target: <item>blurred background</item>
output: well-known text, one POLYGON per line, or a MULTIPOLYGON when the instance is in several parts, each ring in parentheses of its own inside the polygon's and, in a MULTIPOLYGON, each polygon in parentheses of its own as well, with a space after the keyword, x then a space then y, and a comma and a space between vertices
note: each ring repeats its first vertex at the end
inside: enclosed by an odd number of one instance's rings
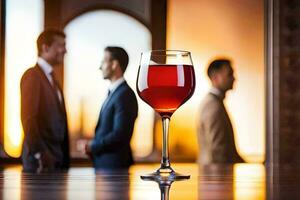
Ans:
MULTIPOLYGON (((83 1, 77 0, 5 0, 1 21, 1 68, 0 72, 1 86, 0 104, 1 108, 0 141, 3 146, 0 157, 13 160, 20 157, 23 134, 20 118, 20 79, 25 70, 34 65, 37 58, 36 39, 44 28, 54 27, 64 30, 67 36, 67 53, 64 64, 58 71, 60 81, 63 86, 66 100, 71 140, 71 152, 73 160, 86 158, 79 152, 80 141, 93 137, 96 121, 109 84, 103 80, 99 68, 103 54, 103 49, 108 45, 117 45, 122 47, 129 53, 130 61, 125 77, 134 91, 141 52, 153 49, 177 49, 191 51, 196 74, 196 89, 193 97, 185 104, 176 111, 172 118, 170 130, 170 152, 172 161, 181 162, 195 162, 198 154, 197 129, 199 114, 198 109, 201 101, 210 88, 209 81, 206 75, 207 66, 212 59, 219 57, 227 57, 232 59, 236 78, 234 90, 228 93, 226 100, 226 105, 234 126, 237 149, 241 156, 248 162, 263 162, 265 158, 265 139, 266 135, 265 108, 264 21, 264 2, 256 0, 216 0, 212 1, 206 0, 130 0, 126 1, 90 0, 83 1)), ((137 162, 151 162, 160 160, 161 140, 161 122, 152 109, 138 98, 139 102, 139 115, 137 120, 131 145, 137 162)))

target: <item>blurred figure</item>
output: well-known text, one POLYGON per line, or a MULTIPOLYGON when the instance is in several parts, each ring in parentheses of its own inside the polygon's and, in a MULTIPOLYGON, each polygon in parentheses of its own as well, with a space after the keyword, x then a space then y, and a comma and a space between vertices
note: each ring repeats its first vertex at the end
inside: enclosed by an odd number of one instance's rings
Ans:
POLYGON ((86 153, 92 157, 93 162, 95 169, 125 169, 133 164, 133 160, 130 142, 138 112, 138 106, 136 96, 123 77, 129 61, 128 55, 125 50, 119 47, 107 47, 105 50, 104 59, 100 68, 102 71, 104 79, 108 79, 111 83, 109 88, 108 95, 102 106, 98 122, 95 131, 95 138, 86 145, 86 153))
POLYGON ((21 119, 25 135, 22 154, 23 170, 26 172, 32 172, 49 171, 67 169, 69 166, 69 146, 67 120, 63 93, 54 75, 53 68, 63 63, 65 52, 66 54, 65 41, 65 34, 57 30, 46 30, 40 34, 37 40, 38 56, 37 64, 33 67, 27 70, 23 75, 21 81, 21 119))
POLYGON ((198 133, 198 136, 200 148, 200 159, 201 164, 224 163, 229 163, 244 162, 237 152, 235 144, 234 135, 232 125, 223 102, 227 91, 232 89, 235 79, 233 74, 234 74, 230 61, 225 59, 215 60, 209 65, 207 73, 211 81, 212 87, 207 95, 204 99, 201 105, 200 114, 200 121, 198 133))

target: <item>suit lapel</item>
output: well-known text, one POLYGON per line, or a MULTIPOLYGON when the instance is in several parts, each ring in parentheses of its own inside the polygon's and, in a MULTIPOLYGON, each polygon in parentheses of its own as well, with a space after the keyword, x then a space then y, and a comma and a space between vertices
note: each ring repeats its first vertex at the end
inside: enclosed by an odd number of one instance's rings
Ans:
POLYGON ((225 117, 228 130, 228 135, 229 139, 228 137, 229 140, 228 140, 230 144, 231 145, 229 146, 234 148, 233 150, 231 149, 232 151, 236 151, 234 135, 233 127, 231 121, 230 117, 229 116, 226 108, 223 102, 223 100, 219 99, 222 106, 222 107, 225 117))
POLYGON ((103 114, 107 108, 111 105, 114 100, 115 95, 117 94, 120 89, 126 85, 127 85, 127 83, 125 80, 120 86, 116 88, 116 90, 110 95, 111 96, 106 98, 109 98, 105 104, 105 105, 102 106, 100 112, 97 124, 95 130, 97 130, 99 128, 102 116, 103 116, 103 114))
POLYGON ((62 103, 59 100, 57 92, 51 84, 45 74, 39 66, 40 65, 36 65, 36 67, 40 74, 42 79, 43 79, 44 82, 47 82, 48 87, 55 99, 56 103, 59 108, 59 109, 65 116, 65 111, 63 110, 65 110, 61 104, 62 104, 64 105, 63 94, 58 84, 56 84, 61 93, 62 97, 62 103))
POLYGON ((120 86, 116 88, 114 92, 113 90, 113 92, 106 103, 106 105, 104 105, 102 112, 106 110, 105 109, 109 107, 112 102, 114 102, 114 99, 117 94, 121 88, 125 86, 127 84, 125 80, 121 85, 118 85, 120 86))
POLYGON ((233 129, 231 121, 229 116, 227 112, 227 110, 223 102, 223 98, 216 95, 210 92, 210 94, 214 96, 221 105, 226 119, 226 123, 227 123, 229 127, 227 128, 230 128, 230 131, 233 135, 233 129))

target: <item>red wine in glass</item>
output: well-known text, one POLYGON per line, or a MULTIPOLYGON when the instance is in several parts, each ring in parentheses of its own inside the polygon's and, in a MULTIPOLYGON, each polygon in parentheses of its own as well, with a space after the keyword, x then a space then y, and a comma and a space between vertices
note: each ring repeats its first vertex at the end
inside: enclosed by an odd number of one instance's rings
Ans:
POLYGON ((148 71, 148 75, 147 79, 148 87, 141 91, 139 89, 138 92, 139 96, 157 112, 162 116, 166 116, 171 117, 174 112, 191 97, 194 91, 195 85, 194 69, 192 65, 169 65, 149 65, 148 71))
POLYGON ((138 75, 137 82, 137 91, 141 99, 153 108, 162 118, 163 134, 161 167, 154 173, 140 177, 144 180, 165 181, 171 181, 184 179, 188 179, 190 175, 182 175, 177 173, 171 168, 171 164, 169 158, 169 150, 168 143, 169 125, 170 119, 173 113, 193 95, 195 88, 195 75, 190 52, 186 51, 170 50, 153 50, 153 51, 142 53, 138 75))

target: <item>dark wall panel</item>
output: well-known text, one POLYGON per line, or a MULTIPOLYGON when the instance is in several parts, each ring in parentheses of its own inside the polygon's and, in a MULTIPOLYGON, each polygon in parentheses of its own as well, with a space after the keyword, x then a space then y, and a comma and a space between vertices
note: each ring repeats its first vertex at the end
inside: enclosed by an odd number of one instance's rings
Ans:
POLYGON ((1 147, 3 143, 4 137, 3 139, 4 135, 3 133, 4 131, 4 66, 5 46, 5 0, 1 0, 0 3, 0 156, 1 154, 1 147))
POLYGON ((267 79, 267 131, 267 162, 271 164, 279 165, 290 164, 300 164, 300 1, 296 0, 267 0, 268 11, 266 28, 268 33, 267 38, 267 79))

